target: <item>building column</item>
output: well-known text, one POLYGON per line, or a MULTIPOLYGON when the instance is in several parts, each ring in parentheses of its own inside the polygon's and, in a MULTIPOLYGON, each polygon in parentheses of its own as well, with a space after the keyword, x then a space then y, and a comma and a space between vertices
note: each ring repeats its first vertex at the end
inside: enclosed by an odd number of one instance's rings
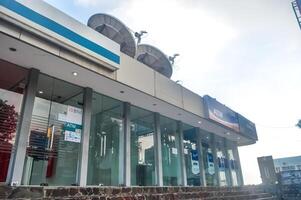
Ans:
POLYGON ((184 154, 184 149, 183 132, 183 123, 180 121, 178 121, 177 124, 178 128, 179 140, 179 148, 180 166, 180 173, 181 177, 179 181, 179 185, 186 186, 187 186, 187 181, 186 166, 184 154))
POLYGON ((131 137, 130 139, 131 133, 130 112, 130 103, 126 102, 124 102, 124 143, 124 154, 123 152, 124 160, 124 172, 123 170, 124 184, 126 186, 131 186, 131 145, 131 137))
POLYGON ((217 182, 217 186, 220 186, 220 180, 219 169, 217 157, 216 142, 216 137, 214 134, 212 137, 212 152, 214 161, 215 175, 215 179, 217 182))
POLYGON ((225 171, 226 169, 226 177, 228 185, 229 186, 233 186, 233 180, 231 172, 230 159, 229 160, 228 147, 229 149, 227 139, 224 138, 224 150, 225 156, 227 163, 224 163, 228 166, 228 170, 226 167, 225 171))
POLYGON ((160 114, 158 113, 154 113, 155 131, 154 141, 155 153, 155 167, 156 181, 156 185, 159 186, 163 186, 163 175, 162 162, 162 158, 161 137, 160 120, 160 114))
POLYGON ((24 165, 25 161, 26 151, 28 139, 30 132, 30 128, 32 115, 37 88, 38 86, 39 70, 31 68, 29 72, 28 82, 25 93, 23 99, 21 114, 15 144, 16 148, 13 159, 12 164, 10 167, 10 173, 8 177, 8 183, 16 186, 21 185, 22 178, 24 165))
POLYGON ((90 88, 85 88, 84 91, 84 97, 83 118, 83 128, 81 140, 81 152, 79 162, 80 160, 79 169, 78 182, 80 186, 86 186, 87 182, 88 163, 89 149, 89 144, 90 128, 91 124, 92 106, 92 100, 93 90, 90 88))
POLYGON ((241 166, 239 154, 237 144, 234 144, 233 147, 233 151, 234 157, 236 161, 238 170, 238 184, 239 186, 243 186, 244 184, 243 175, 241 166))
POLYGON ((195 128, 197 140, 197 146, 199 158, 200 177, 200 181, 202 186, 206 186, 205 167, 204 169, 203 155, 204 156, 202 151, 203 147, 202 146, 201 133, 200 128, 195 128))

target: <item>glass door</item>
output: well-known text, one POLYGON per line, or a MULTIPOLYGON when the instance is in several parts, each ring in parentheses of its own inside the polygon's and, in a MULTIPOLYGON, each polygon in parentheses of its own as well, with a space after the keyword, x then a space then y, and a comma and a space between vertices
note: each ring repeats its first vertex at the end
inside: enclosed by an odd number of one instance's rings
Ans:
POLYGON ((83 89, 82 88, 45 75, 40 75, 38 83, 38 88, 35 100, 30 130, 30 134, 27 145, 26 160, 22 183, 25 185, 77 185, 77 174, 80 151, 82 126, 83 89))

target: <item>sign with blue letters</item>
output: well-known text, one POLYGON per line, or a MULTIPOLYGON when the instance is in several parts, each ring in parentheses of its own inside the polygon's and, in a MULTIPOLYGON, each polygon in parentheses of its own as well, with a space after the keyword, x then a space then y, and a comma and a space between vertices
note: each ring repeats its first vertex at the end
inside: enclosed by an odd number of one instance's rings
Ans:
POLYGON ((205 96, 204 97, 204 102, 205 106, 207 109, 207 117, 227 127, 239 132, 239 125, 237 116, 236 112, 233 111, 229 108, 219 102, 215 99, 207 95, 205 96))

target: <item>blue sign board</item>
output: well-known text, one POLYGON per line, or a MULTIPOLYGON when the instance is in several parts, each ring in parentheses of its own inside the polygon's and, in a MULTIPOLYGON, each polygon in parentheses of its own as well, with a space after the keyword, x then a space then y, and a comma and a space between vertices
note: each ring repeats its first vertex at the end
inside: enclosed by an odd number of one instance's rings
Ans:
POLYGON ((204 97, 204 103, 207 108, 208 113, 207 114, 209 119, 211 119, 219 123, 236 131, 239 131, 239 125, 237 115, 237 113, 231 110, 231 109, 220 103, 213 98, 207 95, 205 96, 204 97))
POLYGON ((237 114, 239 123, 240 129, 241 134, 252 139, 258 140, 256 128, 254 123, 242 116, 243 115, 237 114))

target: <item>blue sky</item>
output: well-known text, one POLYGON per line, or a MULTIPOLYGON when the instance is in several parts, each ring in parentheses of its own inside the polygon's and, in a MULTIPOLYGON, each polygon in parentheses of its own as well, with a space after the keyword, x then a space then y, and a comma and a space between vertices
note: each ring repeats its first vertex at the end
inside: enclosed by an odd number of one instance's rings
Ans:
POLYGON ((271 155, 275 158, 289 156, 300 155, 301 131, 294 126, 301 117, 301 94, 300 90, 301 82, 301 69, 300 65, 301 45, 301 32, 297 24, 291 5, 291 0, 229 0, 225 1, 217 0, 151 0, 114 0, 110 1, 96 0, 48 0, 46 1, 85 24, 91 15, 100 12, 108 13, 117 17, 135 31, 145 30, 149 32, 142 42, 152 44, 160 48, 167 54, 179 53, 180 57, 176 60, 174 73, 172 79, 182 81, 184 86, 201 95, 209 94, 256 123, 259 137, 257 144, 239 148, 244 175, 246 184, 253 184, 261 182, 256 158, 260 156, 271 155))

